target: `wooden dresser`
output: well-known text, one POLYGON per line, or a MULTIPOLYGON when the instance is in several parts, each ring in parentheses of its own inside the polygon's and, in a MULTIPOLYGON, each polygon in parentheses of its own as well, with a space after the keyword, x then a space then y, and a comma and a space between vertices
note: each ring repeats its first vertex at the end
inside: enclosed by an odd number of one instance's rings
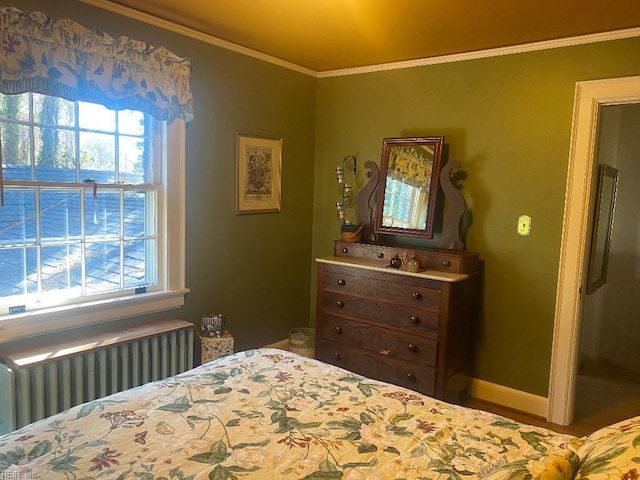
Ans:
POLYGON ((403 386, 448 401, 456 401, 467 389, 470 376, 472 314, 478 287, 479 260, 477 254, 450 250, 420 250, 352 242, 335 241, 334 256, 317 258, 318 276, 315 355, 318 359, 366 376, 403 386), (420 271, 413 273, 388 267, 392 257, 413 254, 420 265, 420 271))

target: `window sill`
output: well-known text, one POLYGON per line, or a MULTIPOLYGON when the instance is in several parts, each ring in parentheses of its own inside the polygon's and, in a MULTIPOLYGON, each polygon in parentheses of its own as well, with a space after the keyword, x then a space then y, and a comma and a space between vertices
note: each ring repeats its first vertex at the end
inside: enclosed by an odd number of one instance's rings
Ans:
POLYGON ((170 291, 145 293, 122 298, 97 301, 74 305, 0 316, 0 343, 11 341, 31 336, 101 323, 136 316, 170 310, 182 307, 184 303, 184 296, 189 292, 188 288, 170 291))

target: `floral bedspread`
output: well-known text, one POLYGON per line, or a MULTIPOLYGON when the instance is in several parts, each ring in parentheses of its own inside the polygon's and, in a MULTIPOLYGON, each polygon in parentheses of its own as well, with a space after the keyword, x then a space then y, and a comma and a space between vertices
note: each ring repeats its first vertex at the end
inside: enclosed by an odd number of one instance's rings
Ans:
POLYGON ((495 415, 445 403, 397 386, 371 380, 323 363, 280 350, 264 349, 237 353, 182 374, 81 405, 0 437, 0 478, 77 479, 339 479, 458 479, 487 478, 500 479, 571 478, 577 466, 577 457, 568 446, 574 437, 520 424, 495 415))

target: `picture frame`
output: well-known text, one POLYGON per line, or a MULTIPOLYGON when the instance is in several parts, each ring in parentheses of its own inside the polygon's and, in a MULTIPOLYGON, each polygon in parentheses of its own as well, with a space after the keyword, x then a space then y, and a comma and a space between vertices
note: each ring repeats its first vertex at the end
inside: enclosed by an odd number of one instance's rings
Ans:
POLYGON ((587 294, 591 294, 606 283, 606 279, 608 266, 609 250, 614 221, 614 216, 619 172, 616 168, 603 164, 598 167, 597 187, 589 259, 587 278, 587 294))
POLYGON ((258 213, 281 212, 281 199, 282 139, 276 139, 258 136, 237 134, 236 177, 236 215, 258 213))

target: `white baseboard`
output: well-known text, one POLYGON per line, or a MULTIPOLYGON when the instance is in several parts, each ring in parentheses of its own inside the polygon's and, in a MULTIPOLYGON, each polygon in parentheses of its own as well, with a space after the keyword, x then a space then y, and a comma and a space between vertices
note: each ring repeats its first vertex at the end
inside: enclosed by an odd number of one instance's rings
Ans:
MULTIPOLYGON (((497 384, 478 379, 472 379, 470 387, 470 396, 477 399, 546 419, 548 414, 548 398, 532 394, 497 384)), ((274 348, 284 350, 288 350, 290 341, 286 338, 263 347, 264 348, 274 348)))
POLYGON ((477 379, 472 379, 470 389, 470 396, 477 399, 523 412, 546 419, 548 414, 548 398, 532 394, 500 385, 477 379))

